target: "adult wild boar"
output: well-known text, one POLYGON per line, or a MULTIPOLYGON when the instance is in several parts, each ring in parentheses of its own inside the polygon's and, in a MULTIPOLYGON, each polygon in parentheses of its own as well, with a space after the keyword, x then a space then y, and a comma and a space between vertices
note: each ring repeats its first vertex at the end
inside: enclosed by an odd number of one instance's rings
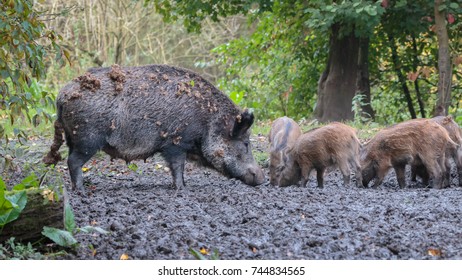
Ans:
POLYGON ((405 166, 408 164, 415 164, 419 161, 428 170, 430 177, 434 178, 433 185, 437 188, 441 188, 443 184, 443 175, 446 169, 445 164, 445 152, 448 145, 458 146, 450 138, 446 130, 432 120, 422 119, 408 121, 391 126, 380 131, 366 144, 361 156, 361 160, 363 183, 365 187, 374 178, 376 178, 374 185, 375 187, 381 184, 384 177, 390 168, 394 168, 397 178, 400 187, 405 187, 405 166))
POLYGON ((345 187, 350 184, 350 164, 355 171, 356 183, 357 186, 361 186, 362 181, 359 161, 360 143, 353 128, 342 123, 334 122, 325 126, 313 129, 301 135, 297 140, 293 147, 284 155, 284 162, 277 168, 280 174, 279 186, 288 186, 301 179, 301 187, 305 186, 313 169, 317 170, 317 179, 318 187, 323 188, 324 173, 326 168, 332 166, 338 166, 343 175, 345 187))
MULTIPOLYGON (((302 133, 300 127, 295 121, 285 116, 277 119, 273 121, 269 135, 270 149, 270 162, 269 166, 270 182, 273 185, 277 185, 279 178, 279 174, 277 174, 276 169, 281 163, 282 159, 282 154, 288 149, 292 147, 298 138, 302 133)), ((297 182, 293 182, 294 185, 297 182)))
MULTIPOLYGON (((446 167, 446 171, 445 184, 449 185, 450 173, 451 168, 449 159, 453 159, 456 165, 459 177, 459 185, 462 186, 462 149, 460 145, 462 144, 462 137, 460 128, 458 124, 453 120, 451 116, 439 116, 429 119, 433 121, 445 128, 448 133, 451 140, 460 146, 454 148, 451 144, 446 151, 446 161, 445 163, 446 167)), ((424 184, 427 185, 429 180, 429 175, 424 165, 419 161, 418 161, 411 165, 411 180, 416 182, 416 175, 419 175, 422 179, 424 184)))
POLYGON ((55 124, 55 135, 51 150, 44 159, 47 164, 56 163, 60 158, 58 150, 63 141, 62 136, 63 131, 69 150, 68 165, 73 188, 83 189, 82 166, 99 150, 103 150, 113 158, 120 158, 129 161, 147 158, 159 152, 169 164, 173 178, 173 185, 178 188, 184 186, 183 172, 186 158, 190 156, 206 164, 231 177, 237 178, 250 185, 259 185, 265 180, 261 169, 253 158, 249 138, 251 126, 254 120, 254 115, 246 110, 242 111, 225 95, 205 79, 190 70, 164 65, 152 65, 132 67, 121 67, 114 65, 107 68, 94 68, 64 86, 57 99, 58 118, 55 124))

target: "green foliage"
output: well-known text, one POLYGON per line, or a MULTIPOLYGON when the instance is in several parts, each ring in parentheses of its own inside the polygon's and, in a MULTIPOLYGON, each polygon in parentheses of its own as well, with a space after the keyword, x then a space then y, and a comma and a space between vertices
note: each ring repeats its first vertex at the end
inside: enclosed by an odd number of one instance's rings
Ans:
POLYGON ((14 242, 15 238, 11 236, 11 238, 7 240, 4 244, 0 244, 0 260, 40 260, 45 258, 41 253, 37 252, 30 242, 26 245, 19 243, 14 242))
MULTIPOLYGON (((220 256, 218 250, 216 249, 210 254, 204 254, 192 248, 190 248, 189 251, 197 260, 219 260, 220 258, 220 256)), ((205 249, 201 249, 202 252, 205 249)))
MULTIPOLYGON (((258 2, 253 6, 246 1, 226 1, 229 9, 222 9, 223 1, 216 1, 215 6, 197 1, 185 1, 177 5, 169 1, 153 1, 168 20, 185 19, 185 25, 194 26, 193 30, 200 30, 200 21, 209 15, 215 19, 240 12, 248 16, 253 33, 215 48, 214 53, 218 56, 215 62, 223 67, 225 75, 218 84, 238 105, 254 108, 259 118, 264 119, 287 115, 297 119, 310 118, 316 101, 317 82, 325 67, 331 27, 338 27, 340 36, 354 32, 355 36, 369 38, 369 74, 372 96, 371 104, 376 113, 376 121, 382 123, 392 123, 410 118, 403 92, 403 83, 396 78, 399 71, 404 77, 410 77, 405 83, 411 92, 411 100, 417 112, 424 111, 428 117, 433 109, 438 78, 436 67, 438 48, 435 34, 432 29, 434 9, 434 1, 427 0, 371 1, 352 0, 340 1, 293 1, 258 2), (391 58, 391 48, 397 48, 398 64, 394 63, 391 58), (397 46, 390 45, 391 37, 397 46), (418 89, 421 103, 417 102, 418 89)), ((451 37, 451 49, 454 53, 455 60, 453 89, 454 103, 450 112, 458 112, 453 108, 459 106, 456 101, 462 98, 462 93, 459 81, 462 76, 457 66, 462 63, 462 56, 459 52, 462 42, 461 1, 446 1, 439 9, 447 10, 448 30, 451 37)))
MULTIPOLYGON (((6 185, 0 176, 0 232, 6 224, 11 222, 17 219, 25 207, 27 202, 27 196, 24 190, 20 191, 6 192, 6 185)), ((14 187, 15 189, 18 185, 14 187)))
POLYGON ((140 170, 137 164, 132 162, 133 163, 128 164, 127 167, 132 171, 138 174, 141 174, 142 172, 142 170, 140 170))
POLYGON ((75 217, 72 209, 69 203, 67 203, 65 204, 64 213, 64 226, 67 232, 74 232, 76 229, 75 217))
MULTIPOLYGON (((43 18, 43 14, 34 8, 34 1, 20 0, 2 0, 0 7, 0 92, 2 97, 0 100, 1 118, 8 117, 12 126, 18 117, 25 117, 30 123, 37 124, 41 118, 49 119, 50 115, 40 107, 48 106, 53 103, 47 91, 37 90, 37 85, 34 79, 43 79, 46 74, 46 60, 50 53, 56 53, 55 59, 63 62, 63 56, 68 54, 57 44, 61 37, 46 27, 43 18), (33 107, 37 110, 31 115, 30 111, 33 107)), ((0 137, 3 137, 3 127, 0 123, 0 137)), ((26 136, 19 131, 15 131, 16 136, 26 136)))
POLYGON ((340 28, 339 36, 342 36, 354 32, 357 37, 368 37, 372 35, 375 28, 379 23, 381 16, 386 10, 381 5, 381 1, 349 0, 351 1, 311 1, 307 8, 303 11, 307 14, 308 19, 305 23, 310 29, 314 29, 323 32, 328 32, 332 26, 338 24, 340 28))
POLYGON ((24 178, 21 182, 13 187, 13 190, 23 190, 31 188, 38 188, 39 186, 39 177, 38 179, 35 173, 31 173, 28 177, 24 178))
POLYGON ((64 209, 64 230, 51 227, 44 227, 42 233, 45 236, 60 246, 65 247, 74 247, 78 245, 78 241, 75 239, 74 235, 79 232, 88 233, 97 232, 103 234, 108 234, 108 232, 98 227, 90 226, 86 226, 82 228, 79 228, 76 226, 75 219, 72 208, 69 203, 66 203, 64 209))
POLYGON ((364 100, 366 100, 366 96, 362 94, 357 94, 353 97, 352 102, 352 112, 354 112, 354 122, 356 123, 360 123, 370 121, 371 117, 368 113, 363 111, 364 106, 368 105, 368 103, 364 100))
POLYGON ((234 40, 213 50, 218 56, 215 62, 222 65, 226 75, 219 81, 220 88, 230 95, 231 99, 241 106, 253 108, 260 119, 275 118, 282 115, 288 115, 298 119, 311 115, 314 106, 317 87, 318 75, 321 71, 325 59, 326 39, 313 36, 307 30, 302 37, 299 30, 304 28, 299 21, 292 21, 286 20, 275 14, 267 12, 262 15, 253 34, 249 38, 245 37, 234 40))
POLYGON ((61 230, 56 228, 44 226, 42 233, 42 234, 50 239, 57 244, 63 247, 71 247, 77 244, 77 240, 76 240, 71 232, 65 230, 61 230))
POLYGON ((173 0, 145 0, 146 3, 154 3, 155 10, 162 15, 165 21, 170 22, 179 20, 180 18, 183 19, 184 24, 188 31, 193 32, 199 32, 201 29, 201 22, 206 18, 210 18, 214 21, 218 21, 222 17, 239 14, 245 14, 250 13, 257 14, 271 9, 273 2, 269 0, 253 0, 213 1, 193 0, 189 1, 173 0))

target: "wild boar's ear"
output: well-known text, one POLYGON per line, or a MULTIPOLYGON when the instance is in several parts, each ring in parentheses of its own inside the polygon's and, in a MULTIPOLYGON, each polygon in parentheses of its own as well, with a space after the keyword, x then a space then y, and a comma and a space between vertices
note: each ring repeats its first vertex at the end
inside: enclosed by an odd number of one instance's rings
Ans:
POLYGON ((231 133, 231 137, 238 137, 246 133, 253 123, 254 119, 254 117, 253 113, 249 112, 248 110, 244 110, 241 114, 236 116, 232 132, 231 133))

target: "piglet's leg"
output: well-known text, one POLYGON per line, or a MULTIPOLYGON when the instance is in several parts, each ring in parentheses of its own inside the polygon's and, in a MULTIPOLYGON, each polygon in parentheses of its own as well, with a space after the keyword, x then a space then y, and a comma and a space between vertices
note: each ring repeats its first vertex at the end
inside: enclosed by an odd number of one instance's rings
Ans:
POLYGON ((399 188, 404 188, 406 187, 405 176, 405 165, 395 165, 394 168, 396 175, 398 183, 398 185, 401 187, 399 188))
POLYGON ((324 168, 318 168, 316 169, 317 173, 317 178, 318 188, 323 188, 324 174, 324 170, 325 172, 324 168))
POLYGON ((350 182, 350 179, 351 171, 347 162, 348 161, 344 161, 339 164, 339 168, 343 176, 344 184, 345 187, 349 186, 350 182))

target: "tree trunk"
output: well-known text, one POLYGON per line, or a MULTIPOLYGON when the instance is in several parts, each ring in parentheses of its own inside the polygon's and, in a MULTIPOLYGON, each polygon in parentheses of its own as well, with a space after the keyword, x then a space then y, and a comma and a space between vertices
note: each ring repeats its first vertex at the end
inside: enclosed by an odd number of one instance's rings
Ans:
POLYGON ((368 64, 369 44, 369 38, 360 38, 360 47, 358 57, 358 71, 356 85, 356 90, 357 94, 361 94, 365 96, 363 100, 363 104, 361 104, 362 108, 363 117, 368 118, 375 119, 374 112, 371 105, 371 100, 370 85, 368 64))
MULTIPOLYGON (((414 82, 414 86, 416 93, 417 101, 419 105, 419 107, 420 113, 422 118, 426 118, 424 103, 422 99, 422 95, 420 91, 418 81, 418 77, 414 82)), ((413 55, 413 70, 416 74, 419 62, 418 61, 418 52, 416 39, 414 34, 412 34, 413 55)))
POLYGON ((10 223, 6 224, 0 234, 0 242, 3 242, 11 237, 15 237, 15 241, 28 242, 35 242, 45 237, 41 233, 44 226, 54 227, 62 229, 64 226, 64 207, 63 207, 65 198, 60 200, 59 202, 51 202, 44 198, 41 192, 43 190, 27 190, 27 204, 23 211, 18 218, 18 219, 10 223))
POLYGON ((394 69, 398 78, 398 80, 402 87, 407 103, 408 109, 410 113, 412 119, 416 119, 417 118, 416 114, 409 89, 407 86, 406 82, 406 78, 402 71, 401 70, 401 66, 397 52, 397 49, 394 38, 391 36, 389 36, 389 41, 392 54, 392 60, 394 65, 394 69))
POLYGON ((436 106, 443 108, 447 113, 451 102, 451 92, 452 72, 452 68, 450 55, 449 48, 449 40, 446 25, 446 8, 439 12, 439 7, 445 0, 435 0, 434 10, 435 14, 435 27, 438 40, 438 70, 439 74, 438 87, 438 94, 436 106))
MULTIPOLYGON (((365 82, 368 77, 367 59, 360 58, 360 50, 364 50, 368 48, 368 41, 361 41, 361 39, 355 36, 353 32, 343 37, 339 37, 339 32, 340 26, 337 24, 332 26, 331 31, 330 46, 326 70, 322 74, 318 83, 318 98, 314 114, 317 119, 322 122, 333 121, 352 120, 354 116, 352 109, 352 100, 356 93, 366 94, 366 101, 370 101, 370 89, 369 82, 365 82)), ((372 108, 366 108, 366 112, 372 113, 372 108)), ((363 55, 367 56, 367 53, 363 55)))

